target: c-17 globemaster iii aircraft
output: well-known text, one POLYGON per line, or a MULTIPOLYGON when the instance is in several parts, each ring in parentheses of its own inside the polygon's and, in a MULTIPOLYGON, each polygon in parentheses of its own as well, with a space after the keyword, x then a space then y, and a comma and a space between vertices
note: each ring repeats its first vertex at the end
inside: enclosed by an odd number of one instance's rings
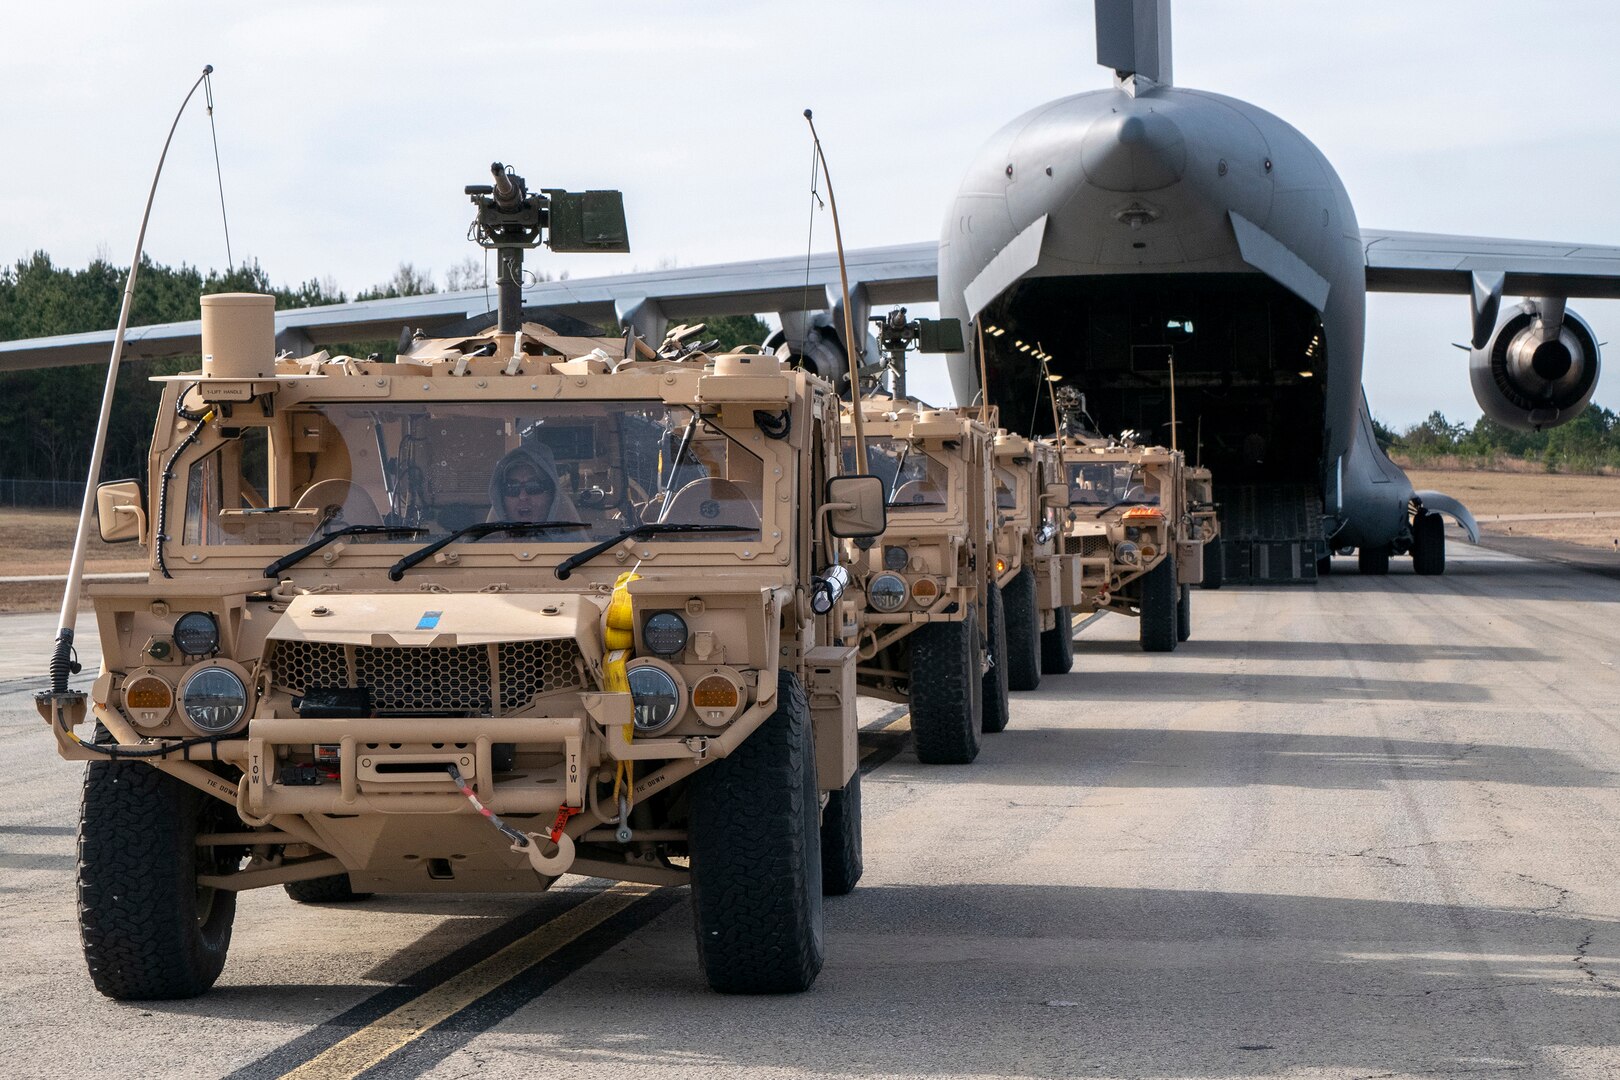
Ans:
MULTIPOLYGON (((1567 303, 1572 297, 1620 298, 1620 248, 1362 229, 1343 185, 1320 150, 1286 122, 1244 101, 1173 85, 1169 0, 1095 0, 1098 62, 1113 73, 1113 85, 1035 107, 992 136, 973 159, 935 242, 853 251, 848 258, 850 323, 864 327, 872 306, 938 300, 942 315, 975 322, 987 345, 980 365, 975 332, 948 362, 958 401, 974 401, 984 370, 987 397, 1006 417, 1042 416, 1031 401, 1048 373, 1087 393, 1092 411, 1110 430, 1160 431, 1169 420, 1172 383, 1179 400, 1180 440, 1193 461, 1214 469, 1226 580, 1313 580, 1331 551, 1358 551, 1363 572, 1383 573, 1392 553, 1410 552, 1421 573, 1444 570, 1441 512, 1476 533, 1466 508, 1438 492, 1418 492, 1377 446, 1360 383, 1367 290, 1456 294, 1469 297, 1470 378, 1481 409, 1503 425, 1537 430, 1568 422, 1589 404, 1599 373, 1598 339, 1567 303)), ((537 284, 523 290, 524 318, 617 322, 659 342, 669 321, 713 314, 775 313, 782 323, 771 344, 828 378, 842 371, 843 290, 834 258, 822 255, 537 284)), ((288 311, 277 315, 278 344, 300 354, 320 344, 395 335, 403 325, 438 336, 494 321, 483 290, 288 311)), ((0 344, 0 370, 105 360, 110 331, 0 344)), ((197 352, 198 322, 131 329, 127 356, 197 352)), ((876 342, 858 343, 875 363, 876 342)))

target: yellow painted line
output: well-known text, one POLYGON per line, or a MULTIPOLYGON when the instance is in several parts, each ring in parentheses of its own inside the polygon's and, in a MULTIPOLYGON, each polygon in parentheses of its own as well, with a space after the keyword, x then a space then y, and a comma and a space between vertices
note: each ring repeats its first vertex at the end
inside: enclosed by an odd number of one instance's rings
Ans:
POLYGON ((299 1080, 328 1080, 352 1077, 372 1067, 445 1020, 655 890, 655 886, 623 883, 599 893, 478 963, 351 1034, 285 1076, 299 1080))
MULTIPOLYGON (((892 731, 909 730, 911 715, 907 713, 877 728, 860 734, 874 734, 892 731)), ((860 758, 863 761, 879 751, 879 747, 869 747, 861 753, 860 758)))

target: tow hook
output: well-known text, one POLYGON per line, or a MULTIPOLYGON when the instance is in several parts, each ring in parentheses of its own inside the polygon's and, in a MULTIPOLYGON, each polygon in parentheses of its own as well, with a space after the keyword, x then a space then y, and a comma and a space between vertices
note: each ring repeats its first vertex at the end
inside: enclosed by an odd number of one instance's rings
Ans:
POLYGON ((568 870, 575 858, 575 843, 566 832, 557 835, 555 841, 550 833, 527 833, 523 843, 515 842, 511 845, 511 850, 526 854, 535 872, 542 877, 558 877, 568 870), (551 854, 545 854, 545 848, 554 846, 556 850, 551 854))
POLYGON ((708 737, 702 736, 689 736, 683 740, 684 745, 694 756, 697 761, 702 761, 706 759, 708 751, 709 741, 708 737))

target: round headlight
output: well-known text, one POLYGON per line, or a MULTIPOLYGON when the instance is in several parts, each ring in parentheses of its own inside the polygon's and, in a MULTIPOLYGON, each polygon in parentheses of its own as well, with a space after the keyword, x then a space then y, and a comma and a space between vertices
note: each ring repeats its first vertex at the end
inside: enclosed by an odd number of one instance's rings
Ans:
POLYGON ((872 580, 868 588, 868 598, 872 607, 879 612, 890 613, 897 611, 905 603, 907 596, 907 586, 903 579, 894 574, 885 573, 879 575, 872 580))
POLYGON ((649 651, 660 656, 669 656, 680 652, 685 648, 688 638, 688 628, 683 618, 673 611, 662 611, 650 615, 643 626, 643 639, 649 651))
POLYGON ((1142 531, 1140 526, 1127 526, 1125 530, 1125 534, 1128 539, 1133 541, 1139 539, 1142 531))
POLYGON ((243 717, 247 706, 247 692, 242 680, 234 673, 224 667, 203 667, 192 672, 181 685, 180 699, 185 716, 191 727, 206 735, 222 734, 236 727, 243 717))
POLYGON ((909 563, 909 555, 904 547, 890 546, 885 549, 883 561, 885 568, 892 571, 903 571, 909 563))
POLYGON ((219 644, 218 624, 211 614, 203 612, 190 612, 181 616, 175 625, 173 634, 175 642, 181 652, 188 656, 201 656, 216 651, 219 644))
POLYGON ((633 723, 637 733, 645 735, 655 734, 670 726, 677 718, 680 701, 679 691, 673 678, 666 672, 656 666, 646 665, 629 669, 626 676, 633 703, 633 723))
POLYGON ((1117 545, 1114 550, 1115 561, 1123 564, 1134 565, 1139 561, 1139 549, 1136 545, 1127 541, 1117 545))

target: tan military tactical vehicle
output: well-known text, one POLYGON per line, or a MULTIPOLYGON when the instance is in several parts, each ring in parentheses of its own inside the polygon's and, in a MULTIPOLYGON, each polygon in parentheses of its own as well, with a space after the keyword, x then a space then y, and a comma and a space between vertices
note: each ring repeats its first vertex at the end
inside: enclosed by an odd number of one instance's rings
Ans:
POLYGON ((1008 717, 1006 649, 1000 589, 994 581, 992 431, 977 419, 903 398, 869 396, 861 399, 867 451, 864 466, 855 452, 853 416, 847 406, 844 425, 846 471, 875 473, 885 484, 888 526, 877 545, 847 544, 854 581, 846 606, 845 634, 859 643, 858 683, 864 693, 908 703, 918 759, 928 763, 967 763, 977 757, 980 733, 1004 730, 1008 717))
POLYGON ((996 526, 995 531, 995 578, 1001 591, 1006 623, 1008 684, 1011 690, 1035 690, 1043 674, 1062 674, 1072 669, 1072 611, 1083 600, 1079 559, 1059 552, 1058 536, 1061 516, 1068 503, 1068 489, 1057 449, 1048 441, 1034 440, 1000 429, 994 437, 996 526))
POLYGON ((1199 541, 1203 546, 1203 576, 1200 584, 1203 589, 1219 589, 1223 583, 1224 570, 1219 543, 1220 527, 1217 504, 1214 499, 1212 472, 1207 466, 1189 466, 1184 471, 1187 488, 1187 502, 1191 523, 1189 538, 1199 541))
POLYGON ((394 363, 325 356, 273 360, 270 296, 205 296, 202 371, 167 383, 152 443, 148 489, 134 481, 103 485, 98 494, 101 535, 150 547, 148 580, 93 589, 105 665, 88 700, 54 692, 39 697, 65 758, 89 761, 81 828, 80 905, 85 953, 97 988, 119 999, 180 997, 207 990, 224 965, 238 891, 281 884, 297 901, 346 901, 374 893, 542 891, 565 872, 658 885, 691 883, 699 960, 713 988, 731 993, 803 990, 822 967, 822 895, 849 892, 862 871, 854 647, 838 644, 837 603, 848 581, 837 539, 881 533, 884 494, 877 478, 839 476, 839 403, 828 383, 753 353, 666 359, 630 338, 561 338, 534 324, 409 343, 394 363))
POLYGON ((1162 447, 1145 447, 1094 438, 1067 436, 1059 444, 1071 498, 1064 528, 1064 551, 1080 558, 1083 590, 1082 613, 1108 610, 1139 617, 1141 647, 1148 652, 1168 652, 1190 636, 1190 585, 1201 583, 1204 569, 1203 541, 1195 531, 1182 453, 1162 447))

